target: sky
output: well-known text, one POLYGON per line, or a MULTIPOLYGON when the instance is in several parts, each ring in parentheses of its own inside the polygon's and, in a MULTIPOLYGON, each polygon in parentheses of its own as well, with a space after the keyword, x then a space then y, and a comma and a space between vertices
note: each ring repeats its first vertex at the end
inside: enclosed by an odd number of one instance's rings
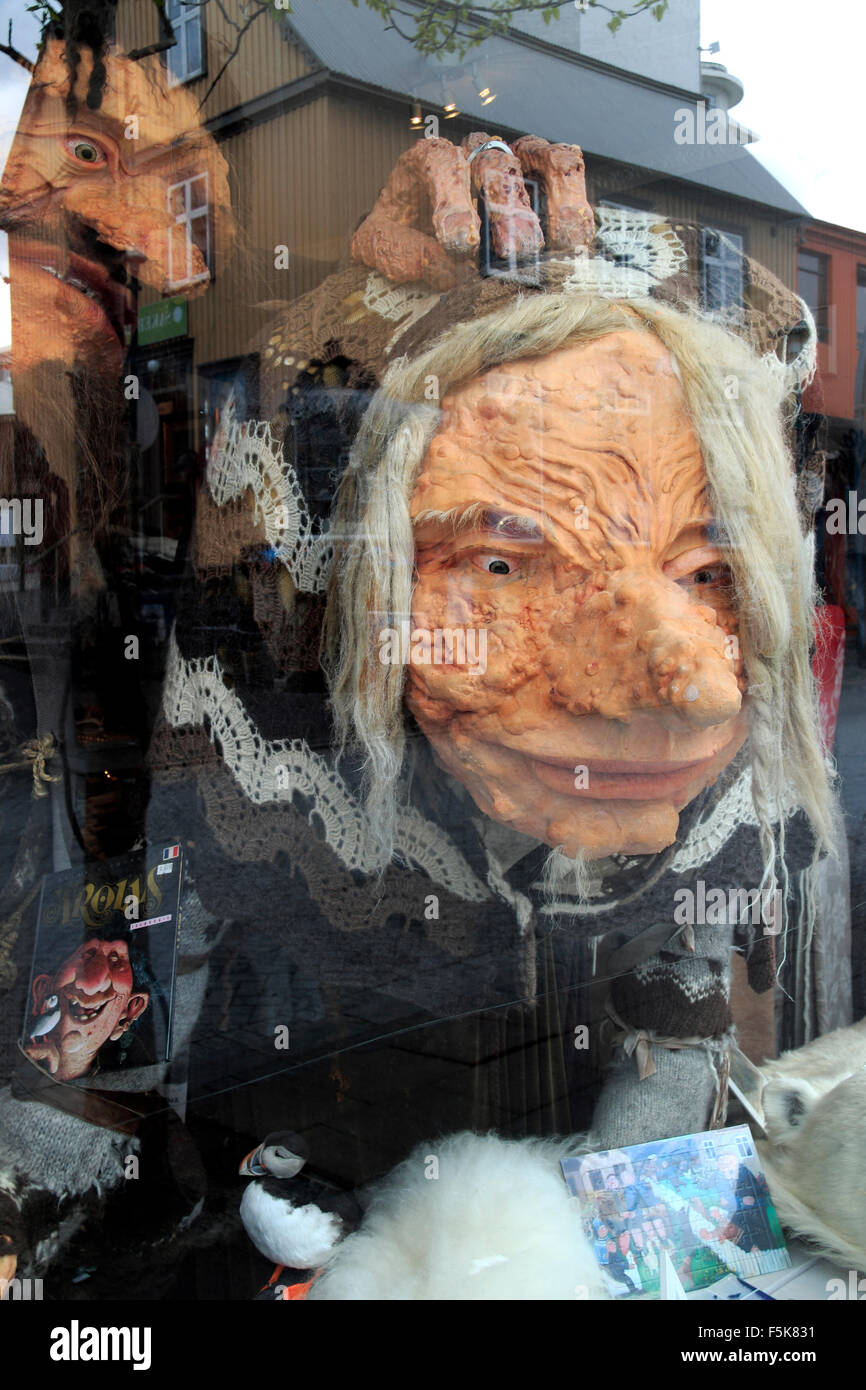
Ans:
MULTIPOLYGON (((745 86, 745 97, 735 109, 736 118, 761 137, 749 150, 817 218, 866 232, 866 184, 863 155, 863 39, 866 26, 857 0, 701 0, 702 45, 718 42, 722 47, 711 59, 723 63, 745 86)), ((0 167, 5 161, 29 80, 27 73, 0 54, 0 167)), ((27 14, 22 0, 0 0, 0 33, 4 38, 11 17, 15 47, 31 57, 38 32, 34 17, 27 14)), ((8 287, 0 281, 0 348, 10 342, 8 287)), ((0 272, 6 273, 6 237, 0 232, 0 272)))
MULTIPOLYGON (((29 83, 29 73, 4 56, 0 54, 0 168, 4 167, 21 108, 29 83)), ((39 29, 34 16, 27 13, 22 0, 0 0, 0 35, 5 43, 10 20, 12 20, 12 45, 26 56, 32 58, 39 29)), ((5 280, 0 279, 0 350, 9 346, 11 341, 11 324, 9 290, 5 280)), ((0 276, 8 275, 7 236, 0 231, 0 276)))
MULTIPOLYGON (((29 83, 29 74, 4 55, 0 55, 0 168, 5 164, 9 146, 29 83)), ((33 59, 39 28, 35 16, 28 14, 22 0, 0 0, 0 35, 5 43, 9 24, 11 19, 13 46, 29 58, 33 59)))
POLYGON ((816 218, 866 232, 866 188, 863 153, 864 62, 863 55, 866 21, 860 0, 701 0, 702 46, 719 41, 721 52, 704 57, 723 63, 745 86, 745 96, 733 111, 737 120, 761 136, 749 150, 816 218))

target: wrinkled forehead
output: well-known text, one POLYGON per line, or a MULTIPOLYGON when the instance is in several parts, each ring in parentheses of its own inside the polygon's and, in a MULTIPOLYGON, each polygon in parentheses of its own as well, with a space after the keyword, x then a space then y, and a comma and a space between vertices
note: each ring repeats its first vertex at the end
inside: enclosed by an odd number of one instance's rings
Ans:
POLYGON ((104 956, 114 954, 126 960, 130 957, 128 943, 121 938, 114 940, 105 939, 98 937, 93 937, 83 942, 73 954, 69 957, 69 961, 76 961, 89 952, 95 952, 104 956))
POLYGON ((467 405, 477 409, 483 401, 486 412, 499 401, 504 409, 518 396, 577 411, 588 418, 617 416, 624 410, 641 418, 669 401, 671 389, 679 387, 678 369, 670 352, 653 333, 624 329, 585 343, 568 344, 545 355, 519 359, 489 369, 449 393, 442 404, 445 410, 467 405))
POLYGON ((626 512, 663 504, 670 510, 699 508, 707 483, 700 447, 691 424, 676 364, 664 345, 652 334, 624 330, 584 345, 565 347, 540 358, 521 359, 490 369, 444 397, 441 424, 427 452, 412 504, 413 517, 428 509, 445 510, 479 501, 505 504, 538 514, 573 508, 578 494, 592 510, 619 493, 626 512))
POLYGON ((201 123, 190 95, 181 87, 168 87, 166 73, 162 65, 148 58, 132 61, 117 49, 110 49, 104 56, 105 77, 101 87, 99 105, 92 109, 86 104, 94 65, 94 54, 88 46, 80 45, 74 84, 76 107, 73 117, 66 106, 72 77, 62 40, 49 39, 37 64, 19 123, 19 131, 35 137, 55 135, 72 128, 110 129, 125 143, 124 154, 140 156, 144 148, 169 146, 176 139, 196 130, 201 123), (126 139, 124 132, 128 118, 133 115, 141 117, 136 140, 126 139))

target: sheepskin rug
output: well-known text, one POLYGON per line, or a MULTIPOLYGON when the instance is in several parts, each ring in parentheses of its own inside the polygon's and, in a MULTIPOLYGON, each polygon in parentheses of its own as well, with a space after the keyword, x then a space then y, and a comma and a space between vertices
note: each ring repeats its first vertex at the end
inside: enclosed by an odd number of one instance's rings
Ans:
POLYGON ((459 1133, 421 1146, 376 1187, 360 1228, 344 1241, 308 1295, 314 1300, 564 1300, 609 1298, 582 1228, 579 1205, 569 1193, 559 1167, 560 1158, 580 1150, 576 1140, 505 1140, 490 1134, 459 1133))
POLYGON ((840 1029, 760 1067, 765 1080, 763 1101, 767 1141, 757 1144, 769 1186, 780 1219, 787 1230, 805 1238, 824 1256, 847 1268, 866 1269, 866 1019, 851 1027, 840 1029))

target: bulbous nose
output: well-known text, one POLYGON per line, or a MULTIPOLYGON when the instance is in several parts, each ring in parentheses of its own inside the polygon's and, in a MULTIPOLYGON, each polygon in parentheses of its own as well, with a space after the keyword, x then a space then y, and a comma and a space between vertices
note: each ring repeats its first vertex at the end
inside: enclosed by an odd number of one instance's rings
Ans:
POLYGON ((713 607, 693 601, 680 586, 654 570, 614 575, 607 588, 591 597, 578 612, 573 626, 559 622, 550 630, 557 643, 543 658, 545 672, 552 680, 551 699, 576 714, 591 713, 626 721, 637 712, 651 710, 698 729, 733 719, 740 709, 742 697, 733 663, 726 652, 724 635, 713 607))
POLYGON ((80 963, 75 976, 75 985, 82 993, 93 994, 103 992, 111 982, 111 977, 106 958, 100 951, 80 963))
POLYGON ((626 613, 634 632, 636 650, 645 662, 645 687, 637 700, 642 707, 670 708, 694 727, 707 727, 733 718, 741 708, 742 698, 731 660, 726 655, 724 634, 718 625, 716 611, 708 605, 694 602, 680 586, 657 573, 626 576, 613 588, 614 606, 611 619, 623 623, 618 613, 626 613))
POLYGON ((708 634, 716 632, 714 611, 710 609, 712 625, 695 615, 690 623, 680 618, 663 620, 642 635, 638 645, 646 653, 650 687, 660 703, 673 709, 697 727, 706 727, 734 717, 740 709, 742 697, 730 664, 724 655, 724 638, 717 645, 708 634), (707 636, 700 629, 698 623, 706 624, 707 636))

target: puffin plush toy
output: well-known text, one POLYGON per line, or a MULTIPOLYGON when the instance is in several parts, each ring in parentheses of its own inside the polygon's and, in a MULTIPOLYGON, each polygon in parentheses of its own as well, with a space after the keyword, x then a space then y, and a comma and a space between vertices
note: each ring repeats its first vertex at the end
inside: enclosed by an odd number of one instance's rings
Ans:
POLYGON ((273 1133, 243 1159, 239 1169, 241 1175, 252 1178, 239 1207, 243 1226, 256 1248, 278 1266, 259 1296, 266 1299, 303 1297, 319 1271, 330 1260, 341 1240, 358 1226, 362 1211, 353 1197, 307 1171, 301 1176, 310 1156, 303 1137, 289 1130, 273 1133), (288 1281, 279 1281, 284 1270, 291 1271, 288 1281))

